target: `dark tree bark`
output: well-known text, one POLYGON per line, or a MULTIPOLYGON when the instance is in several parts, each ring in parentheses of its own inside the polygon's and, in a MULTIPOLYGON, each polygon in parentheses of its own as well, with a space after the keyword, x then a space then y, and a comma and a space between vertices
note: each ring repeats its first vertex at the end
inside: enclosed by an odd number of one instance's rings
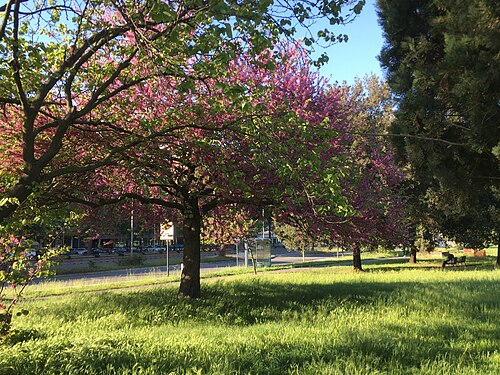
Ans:
POLYGON ((410 247, 410 252, 409 263, 412 264, 416 264, 417 262, 417 249, 413 246, 410 247))
POLYGON ((412 264, 416 264, 417 262, 417 248, 416 244, 417 238, 417 229, 416 225, 412 225, 409 231, 411 241, 409 245, 409 263, 412 264))
POLYGON ((21 203, 25 201, 32 193, 32 187, 33 181, 28 182, 21 182, 16 185, 6 196, 8 198, 13 198, 17 201, 12 202, 8 202, 1 206, 0 207, 0 223, 12 216, 19 207, 21 203))
POLYGON ((499 266, 500 266, 500 234, 499 237, 497 244, 497 254, 496 265, 499 266))
POLYGON ((184 216, 184 226, 183 224, 184 236, 183 271, 181 277, 179 292, 178 294, 179 298, 198 298, 201 296, 200 281, 200 245, 201 223, 201 216, 197 199, 191 199, 187 211, 184 216))
POLYGON ((362 271, 361 255, 361 251, 359 246, 354 246, 353 249, 353 261, 354 271, 358 272, 362 271))

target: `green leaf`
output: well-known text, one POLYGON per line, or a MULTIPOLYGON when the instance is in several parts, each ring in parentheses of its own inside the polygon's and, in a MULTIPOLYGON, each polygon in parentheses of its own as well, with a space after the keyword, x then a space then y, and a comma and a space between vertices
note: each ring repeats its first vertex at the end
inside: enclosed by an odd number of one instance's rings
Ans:
POLYGON ((291 26, 291 21, 288 19, 283 19, 281 20, 280 21, 280 26, 282 27, 291 26))
POLYGON ((5 205, 8 204, 16 204, 18 203, 18 199, 17 198, 13 198, 5 197, 0 200, 0 207, 5 205))
POLYGON ((155 22, 160 23, 171 22, 177 18, 177 14, 170 6, 163 2, 157 1, 152 7, 149 15, 155 22))
POLYGON ((361 1, 359 1, 354 7, 353 9, 354 13, 359 14, 360 14, 362 9, 364 6, 366 2, 365 0, 361 1))
POLYGON ((233 35, 231 25, 228 23, 226 23, 225 26, 226 34, 229 38, 233 38, 233 35))

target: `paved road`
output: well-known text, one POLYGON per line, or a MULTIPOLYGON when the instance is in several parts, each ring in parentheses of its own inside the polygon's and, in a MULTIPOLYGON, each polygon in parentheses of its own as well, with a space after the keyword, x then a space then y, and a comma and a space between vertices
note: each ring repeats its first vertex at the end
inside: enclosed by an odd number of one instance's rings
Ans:
MULTIPOLYGON (((50 280, 70 281, 68 280, 86 280, 98 283, 100 279, 121 278, 152 274, 156 274, 159 276, 167 276, 167 266, 148 266, 150 267, 133 268, 127 269, 92 272, 77 274, 68 274, 58 275, 50 280)), ((302 262, 302 254, 299 252, 289 252, 285 250, 280 249, 273 250, 272 265, 284 265, 298 263, 302 262)), ((203 263, 203 257, 201 265, 201 272, 212 272, 222 268, 238 266, 236 256, 232 258, 229 256, 227 261, 217 262, 207 262, 203 263)), ((338 254, 334 253, 330 254, 318 253, 316 254, 307 254, 305 258, 305 262, 316 262, 332 260, 339 258, 343 258, 347 261, 351 261, 351 253, 338 254)), ((180 273, 180 265, 172 265, 168 267, 171 274, 180 273)), ((243 266, 244 261, 241 257, 238 261, 239 266, 243 266)), ((44 280, 37 280, 34 282, 39 282, 44 280)), ((251 262, 249 259, 249 266, 251 266, 251 262)))

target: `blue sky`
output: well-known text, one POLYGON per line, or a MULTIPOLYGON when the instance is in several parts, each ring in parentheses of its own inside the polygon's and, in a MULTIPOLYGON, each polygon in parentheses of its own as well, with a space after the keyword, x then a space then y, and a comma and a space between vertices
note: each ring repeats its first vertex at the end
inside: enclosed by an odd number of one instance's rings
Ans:
POLYGON ((377 59, 383 44, 383 38, 381 29, 377 22, 377 16, 375 10, 375 0, 368 0, 361 13, 353 22, 345 26, 335 26, 332 30, 335 34, 343 33, 347 34, 349 38, 348 43, 341 43, 333 45, 326 49, 316 48, 318 55, 323 51, 327 53, 330 59, 327 65, 321 68, 321 74, 326 77, 331 76, 331 82, 337 81, 340 83, 345 80, 348 84, 352 84, 355 77, 362 77, 366 74, 374 73, 382 78, 383 75, 377 59))

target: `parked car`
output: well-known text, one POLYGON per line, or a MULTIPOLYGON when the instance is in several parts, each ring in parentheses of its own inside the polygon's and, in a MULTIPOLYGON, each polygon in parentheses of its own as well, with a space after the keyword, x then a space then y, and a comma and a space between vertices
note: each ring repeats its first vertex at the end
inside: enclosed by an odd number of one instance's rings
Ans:
POLYGON ((130 250, 125 247, 116 247, 114 250, 115 253, 119 255, 123 255, 129 251, 130 250))
POLYGON ((174 245, 170 245, 169 248, 171 251, 175 251, 179 252, 184 250, 184 244, 172 244, 174 245))
POLYGON ((201 250, 205 252, 212 252, 217 251, 220 247, 219 245, 211 244, 204 244, 201 246, 201 250))
POLYGON ((75 255, 86 255, 87 253, 87 249, 83 248, 76 248, 78 249, 73 249, 71 252, 75 255))
POLYGON ((165 249, 158 245, 157 246, 149 245, 147 246, 143 246, 140 250, 141 252, 146 253, 160 252, 161 251, 165 249))
POLYGON ((96 257, 100 256, 102 254, 108 254, 108 252, 100 248, 93 248, 92 251, 92 255, 94 255, 96 257))

